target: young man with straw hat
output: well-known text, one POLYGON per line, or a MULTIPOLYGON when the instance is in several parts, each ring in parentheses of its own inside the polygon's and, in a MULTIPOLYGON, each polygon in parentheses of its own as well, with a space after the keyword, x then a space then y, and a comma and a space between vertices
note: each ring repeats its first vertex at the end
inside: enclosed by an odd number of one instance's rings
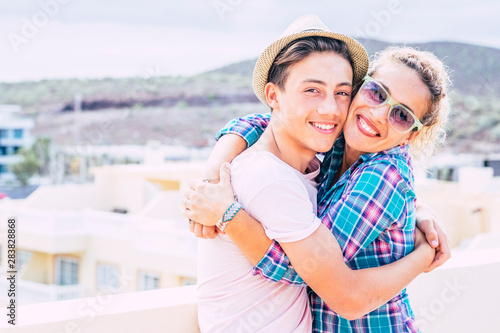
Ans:
MULTIPOLYGON (((199 294, 199 321, 201 330, 209 332, 252 332, 257 331, 310 332, 312 323, 306 288, 277 283, 269 283, 261 277, 252 275, 253 266, 262 256, 251 257, 251 264, 233 241, 242 235, 232 231, 229 221, 237 215, 243 204, 247 213, 261 222, 268 237, 279 242, 290 243, 313 237, 316 245, 316 255, 330 258, 324 268, 325 280, 338 296, 339 302, 333 300, 330 306, 340 313, 347 313, 345 298, 361 300, 367 312, 383 304, 396 294, 416 276, 430 266, 435 252, 421 239, 413 253, 393 264, 365 270, 351 271, 344 263, 341 249, 332 234, 316 216, 316 185, 314 181, 319 172, 319 162, 315 157, 316 153, 329 151, 341 132, 350 103, 353 87, 367 72, 368 58, 362 46, 350 37, 331 32, 315 16, 306 16, 299 19, 288 28, 279 40, 268 47, 258 60, 254 74, 254 87, 258 97, 272 109, 271 120, 266 130, 257 143, 232 161, 232 186, 238 198, 227 210, 217 225, 223 233, 213 240, 199 242, 198 290, 199 294), (365 293, 369 289, 371 298, 352 298, 353 294, 365 293), (404 278, 395 273, 405 271, 404 278)), ((317 269, 318 258, 311 256, 311 269, 317 269)), ((184 204, 189 211, 189 200, 184 204)))

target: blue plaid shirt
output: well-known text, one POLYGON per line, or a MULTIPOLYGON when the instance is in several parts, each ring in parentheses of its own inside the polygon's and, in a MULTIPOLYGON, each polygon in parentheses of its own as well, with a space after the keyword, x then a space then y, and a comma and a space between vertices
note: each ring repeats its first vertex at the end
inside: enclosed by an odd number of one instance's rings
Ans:
MULTIPOLYGON (((334 183, 334 178, 341 165, 345 142, 342 135, 336 141, 333 148, 325 155, 321 169, 318 193, 318 215, 322 221, 332 232, 341 246, 346 264, 353 269, 358 269, 381 266, 395 261, 410 253, 414 246, 415 213, 416 199, 413 189, 413 176, 410 159, 406 147, 397 147, 381 152, 362 155, 355 164, 334 183)), ((419 332, 405 289, 397 296, 384 305, 357 320, 348 320, 336 314, 313 290, 309 289, 309 294, 313 318, 313 332, 419 332)), ((266 254, 254 269, 254 274, 258 274, 270 281, 302 286, 306 285, 291 265, 288 258, 275 240, 266 254)), ((249 146, 256 142, 269 122, 270 115, 255 114, 232 120, 217 134, 217 138, 225 134, 237 134, 244 138, 249 146)))

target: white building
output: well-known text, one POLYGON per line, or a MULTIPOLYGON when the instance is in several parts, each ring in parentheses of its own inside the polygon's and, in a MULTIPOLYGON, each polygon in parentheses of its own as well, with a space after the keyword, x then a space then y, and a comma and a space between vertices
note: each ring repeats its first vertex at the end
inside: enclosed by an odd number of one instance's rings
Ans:
POLYGON ((11 105, 0 105, 0 178, 11 178, 12 176, 8 169, 9 165, 19 162, 20 157, 15 155, 21 147, 29 147, 32 143, 33 140, 29 131, 34 127, 34 122, 32 119, 19 117, 18 114, 21 110, 21 106, 11 105))
MULTIPOLYGON (((95 175, 95 184, 41 186, 26 199, 0 201, 0 219, 17 218, 17 260, 19 299, 20 304, 26 304, 145 290, 174 287, 196 283, 196 262, 197 240, 189 231, 188 225, 181 215, 181 188, 185 187, 189 179, 198 176, 201 164, 185 163, 171 163, 159 165, 131 165, 109 166, 91 170, 95 175)), ((7 223, 0 225, 1 267, 7 272, 7 223)), ((0 276, 0 289, 5 290, 7 281, 5 276, 0 276)), ((4 292, 0 297, 0 303, 6 302, 4 292)))

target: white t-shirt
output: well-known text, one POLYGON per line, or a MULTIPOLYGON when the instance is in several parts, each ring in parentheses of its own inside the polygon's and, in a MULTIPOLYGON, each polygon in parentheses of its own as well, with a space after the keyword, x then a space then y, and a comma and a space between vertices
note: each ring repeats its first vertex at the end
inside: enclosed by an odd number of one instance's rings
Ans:
MULTIPOLYGON (((213 240, 199 240, 198 267, 199 324, 202 332, 310 332, 312 325, 311 313, 306 288, 270 282, 259 276, 252 276, 253 266, 226 234, 221 234, 213 240)), ((271 153, 263 151, 246 151, 233 160, 231 168, 231 183, 240 203, 247 213, 262 223, 268 237, 281 242, 292 242, 301 240, 312 234, 319 226, 321 222, 316 216, 317 189, 314 179, 319 174, 319 160, 313 159, 308 170, 315 170, 304 175, 279 159, 271 153)))

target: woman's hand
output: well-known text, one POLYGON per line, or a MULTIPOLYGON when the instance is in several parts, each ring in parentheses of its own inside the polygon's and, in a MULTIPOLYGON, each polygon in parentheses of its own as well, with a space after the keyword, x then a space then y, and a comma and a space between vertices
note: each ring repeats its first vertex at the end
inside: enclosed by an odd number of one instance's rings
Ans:
MULTIPOLYGON (((204 182, 199 179, 194 179, 190 181, 188 189, 184 192, 185 198, 183 216, 192 221, 197 222, 205 226, 215 226, 226 210, 234 202, 234 194, 231 186, 230 177, 230 168, 229 163, 224 163, 220 169, 220 182, 217 184, 212 184, 208 182, 204 182)), ((213 234, 209 229, 205 232, 202 227, 195 224, 191 224, 190 230, 195 233, 197 237, 204 238, 213 234)))
POLYGON ((420 203, 417 207, 417 226, 425 235, 427 241, 435 250, 435 256, 433 261, 427 272, 429 272, 442 265, 449 259, 451 258, 451 252, 448 237, 441 223, 434 210, 433 210, 428 206, 420 203))
POLYGON ((435 249, 429 244, 427 239, 423 232, 419 230, 421 229, 416 228, 415 231, 415 242, 414 251, 418 250, 423 255, 423 259, 421 260, 425 260, 428 261, 429 268, 424 272, 429 272, 434 268, 431 268, 433 264, 435 255, 435 249))

